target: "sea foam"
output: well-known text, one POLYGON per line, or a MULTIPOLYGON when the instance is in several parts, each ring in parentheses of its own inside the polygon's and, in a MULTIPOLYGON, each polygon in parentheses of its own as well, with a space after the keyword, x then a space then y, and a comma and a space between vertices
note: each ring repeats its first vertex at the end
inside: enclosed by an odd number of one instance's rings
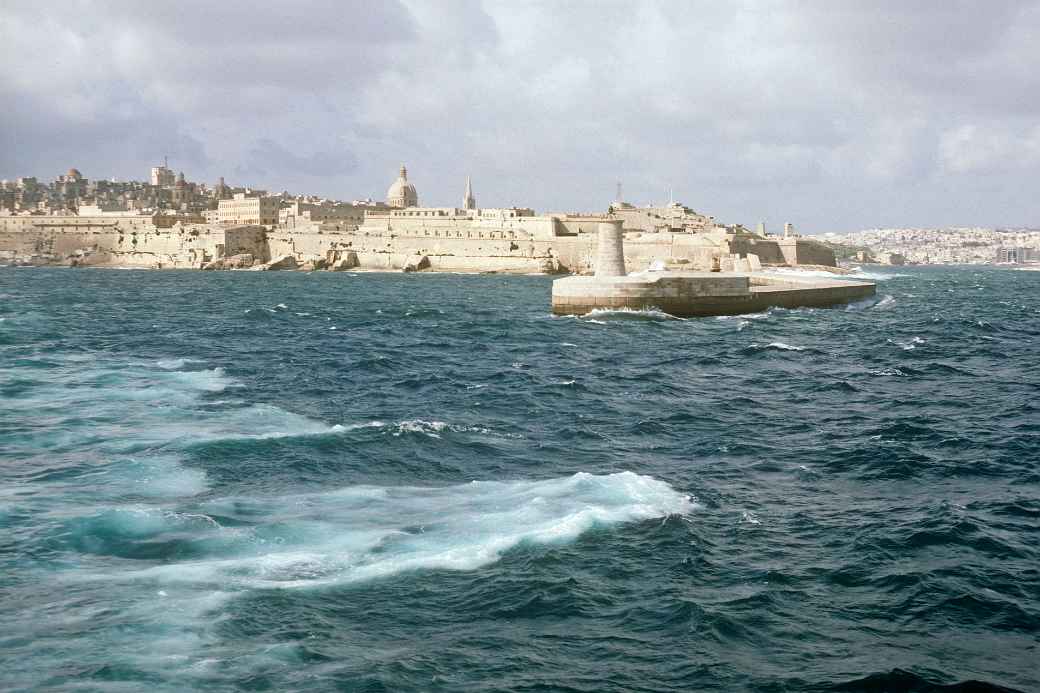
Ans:
MULTIPOLYGON (((156 580, 158 585, 220 584, 232 589, 316 587, 389 577, 416 570, 473 570, 500 560, 505 553, 523 544, 549 544, 573 540, 593 527, 612 527, 625 523, 690 513, 696 506, 692 499, 660 480, 630 472, 599 476, 586 473, 539 481, 478 481, 449 487, 401 487, 355 486, 322 493, 266 498, 228 498, 206 501, 190 513, 165 510, 141 513, 136 507, 117 514, 121 534, 141 540, 160 541, 166 536, 176 536, 190 520, 197 540, 212 537, 212 556, 102 578, 156 580), (224 528, 212 517, 236 518, 260 522, 249 527, 224 528)), ((113 517, 108 510, 99 517, 113 517)))
POLYGON ((624 307, 618 308, 596 308, 581 316, 589 322, 600 322, 589 318, 607 318, 637 320, 666 321, 684 321, 684 318, 668 314, 656 308, 635 309, 624 307))

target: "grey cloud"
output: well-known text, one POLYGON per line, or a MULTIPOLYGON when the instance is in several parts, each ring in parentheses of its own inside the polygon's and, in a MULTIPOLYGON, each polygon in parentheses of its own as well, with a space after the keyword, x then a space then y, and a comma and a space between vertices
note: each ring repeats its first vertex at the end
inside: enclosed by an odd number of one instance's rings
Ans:
POLYGON ((264 177, 282 175, 293 176, 297 174, 314 177, 335 177, 357 169, 357 158, 342 146, 330 145, 308 154, 300 154, 271 139, 265 138, 257 141, 250 151, 248 164, 239 171, 243 174, 255 173, 264 177))
POLYGON ((74 164, 86 173, 94 163, 124 177, 140 177, 155 158, 169 152, 193 178, 208 180, 230 172, 248 179, 235 182, 350 198, 381 195, 404 160, 427 204, 454 204, 467 174, 473 175, 481 203, 530 205, 540 209, 603 209, 620 177, 634 202, 662 201, 673 187, 678 198, 723 220, 793 222, 812 232, 880 224, 1037 223, 1023 183, 1040 173, 1040 77, 1034 67, 1040 60, 1040 2, 965 2, 674 2, 520 3, 496 1, 416 2, 305 2, 263 7, 241 2, 144 5, 127 1, 60 7, 8 1, 0 18, 0 88, 14 107, 0 112, 0 176, 53 175, 74 164))

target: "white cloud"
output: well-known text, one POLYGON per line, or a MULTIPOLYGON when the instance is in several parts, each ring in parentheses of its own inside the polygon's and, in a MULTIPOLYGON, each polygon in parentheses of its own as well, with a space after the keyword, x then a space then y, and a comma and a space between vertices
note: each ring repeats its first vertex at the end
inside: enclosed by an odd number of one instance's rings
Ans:
MULTIPOLYGON (((350 3, 315 0, 257 9, 247 2, 155 4, 116 2, 67 7, 8 0, 0 17, 0 88, 11 107, 0 113, 0 176, 53 175, 75 164, 88 175, 138 177, 165 153, 193 179, 255 175, 239 182, 351 198, 380 194, 405 160, 426 203, 454 203, 466 174, 472 174, 485 204, 526 204, 542 209, 603 208, 620 177, 634 201, 660 200, 672 186, 682 200, 726 220, 792 219, 808 230, 863 225, 862 210, 882 207, 912 223, 941 223, 947 214, 1009 214, 1008 196, 1018 179, 987 203, 969 177, 1038 172, 1036 123, 1040 120, 1039 46, 1040 2, 871 3, 841 2, 616 2, 578 3, 493 1, 350 3), (970 206, 959 206, 966 190, 975 196, 970 206)), ((1025 201, 1009 209, 1024 224, 1034 209, 1025 201)))

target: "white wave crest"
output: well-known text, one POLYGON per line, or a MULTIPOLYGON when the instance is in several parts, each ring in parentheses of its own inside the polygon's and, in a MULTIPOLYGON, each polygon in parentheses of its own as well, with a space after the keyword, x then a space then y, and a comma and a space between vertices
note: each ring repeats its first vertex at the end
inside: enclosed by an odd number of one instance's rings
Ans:
POLYGON ((912 339, 902 342, 890 339, 886 340, 890 343, 898 346, 905 351, 910 351, 916 349, 917 346, 925 343, 924 339, 918 336, 914 336, 912 339))
POLYGON ((783 342, 777 341, 775 342, 771 342, 763 346, 756 343, 753 343, 749 346, 754 349, 769 349, 785 351, 805 351, 807 348, 791 345, 783 342))
POLYGON ((180 370, 193 363, 202 363, 202 361, 191 358, 168 358, 164 359, 161 359, 156 362, 156 365, 165 370, 180 370))
POLYGON ((883 309, 895 304, 897 300, 891 295, 884 295, 881 300, 876 303, 874 307, 878 309, 883 309))
POLYGON ((623 318, 640 318, 656 320, 666 320, 685 321, 685 318, 678 317, 664 312, 659 309, 655 308, 636 309, 624 307, 618 308, 596 308, 581 316, 589 322, 598 322, 589 318, 602 318, 606 317, 623 318))
POLYGON ((847 275, 853 278, 860 278, 872 281, 886 281, 891 279, 907 277, 911 275, 896 273, 884 273, 873 271, 863 271, 862 269, 858 269, 851 275, 847 275))
MULTIPOLYGON (((127 526, 126 532, 160 537, 181 531, 188 520, 196 536, 214 536, 213 556, 119 575, 116 579, 157 580, 160 586, 190 583, 202 585, 222 584, 231 589, 314 587, 383 578, 415 570, 473 570, 499 560, 504 553, 524 543, 545 544, 572 540, 592 528, 690 513, 696 506, 691 498, 656 479, 627 471, 603 476, 580 473, 568 477, 536 481, 479 481, 443 488, 353 486, 325 493, 273 498, 230 498, 207 501, 189 517, 164 511, 140 516, 141 526, 127 526), (230 529, 197 519, 200 513, 206 516, 265 518, 264 524, 230 529)), ((120 523, 135 523, 136 514, 120 515, 120 523)))
POLYGON ((440 438, 440 434, 445 431, 460 433, 475 433, 486 434, 490 433, 490 429, 479 426, 467 426, 447 423, 440 421, 430 421, 418 419, 403 421, 392 425, 387 429, 395 438, 408 434, 421 434, 433 438, 440 438))

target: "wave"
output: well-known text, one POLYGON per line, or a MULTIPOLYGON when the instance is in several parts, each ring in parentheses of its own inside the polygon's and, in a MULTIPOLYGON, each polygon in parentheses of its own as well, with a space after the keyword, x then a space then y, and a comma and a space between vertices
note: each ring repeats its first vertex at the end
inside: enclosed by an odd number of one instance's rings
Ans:
POLYGON ((904 341, 898 341, 890 339, 886 340, 887 342, 898 346, 905 351, 911 351, 916 349, 918 345, 924 344, 925 340, 918 336, 914 336, 910 340, 904 341))
POLYGON ((815 354, 816 349, 792 345, 779 341, 775 341, 765 345, 761 345, 757 343, 752 343, 742 350, 746 353, 757 353, 767 351, 814 352, 815 354))
POLYGON ((74 522, 73 541, 132 555, 135 549, 125 543, 159 545, 170 542, 169 551, 184 553, 183 541, 191 541, 195 552, 210 551, 204 558, 111 575, 89 575, 87 579, 156 581, 161 585, 220 583, 231 589, 319 587, 389 577, 417 570, 473 570, 500 560, 505 553, 522 544, 542 545, 571 541, 591 529, 691 513, 696 507, 693 499, 659 480, 628 471, 600 476, 581 472, 572 476, 538 481, 477 481, 450 487, 406 487, 352 486, 324 493, 268 498, 224 498, 205 501, 189 511, 132 507, 121 511, 110 509, 74 522), (187 539, 182 535, 186 524, 193 530, 187 539))
MULTIPOLYGON (((145 362, 81 354, 48 357, 52 364, 18 390, 7 393, 26 416, 35 416, 52 423, 46 429, 31 429, 7 436, 4 443, 29 464, 38 458, 74 454, 79 458, 104 460, 104 464, 85 464, 76 474, 93 476, 105 483, 96 486, 105 497, 128 493, 151 496, 167 493, 173 496, 193 495, 206 490, 205 471, 183 467, 180 460, 193 447, 226 440, 263 439, 334 433, 336 426, 265 403, 251 403, 227 394, 244 387, 221 367, 204 368, 204 362, 184 356, 145 362)), ((49 486, 38 486, 31 491, 47 494, 57 490, 49 486)))
POLYGON ((180 371, 190 364, 204 363, 202 361, 190 358, 168 358, 166 359, 161 359, 156 362, 156 365, 165 370, 180 371))
POLYGON ((805 351, 804 347, 795 346, 791 345, 781 342, 772 342, 768 344, 767 343, 766 348, 770 348, 782 350, 795 351, 805 351))
POLYGON ((881 377, 890 376, 897 376, 904 377, 908 375, 908 373, 901 369, 897 368, 882 368, 878 369, 872 369, 868 372, 872 375, 881 377))
POLYGON ((853 272, 849 277, 866 279, 872 281, 885 281, 897 278, 905 278, 911 276, 906 274, 873 272, 864 271, 860 269, 853 272))
POLYGON ((896 668, 888 672, 871 674, 858 679, 836 683, 815 685, 811 690, 822 691, 852 691, 856 692, 873 691, 903 691, 911 693, 1021 693, 1020 691, 997 684, 976 680, 966 680, 958 683, 944 684, 935 682, 906 670, 896 668))
POLYGON ((673 321, 683 321, 687 319, 665 313, 657 308, 635 309, 623 307, 619 308, 596 308, 581 316, 589 322, 596 322, 592 318, 610 318, 628 320, 673 321))

